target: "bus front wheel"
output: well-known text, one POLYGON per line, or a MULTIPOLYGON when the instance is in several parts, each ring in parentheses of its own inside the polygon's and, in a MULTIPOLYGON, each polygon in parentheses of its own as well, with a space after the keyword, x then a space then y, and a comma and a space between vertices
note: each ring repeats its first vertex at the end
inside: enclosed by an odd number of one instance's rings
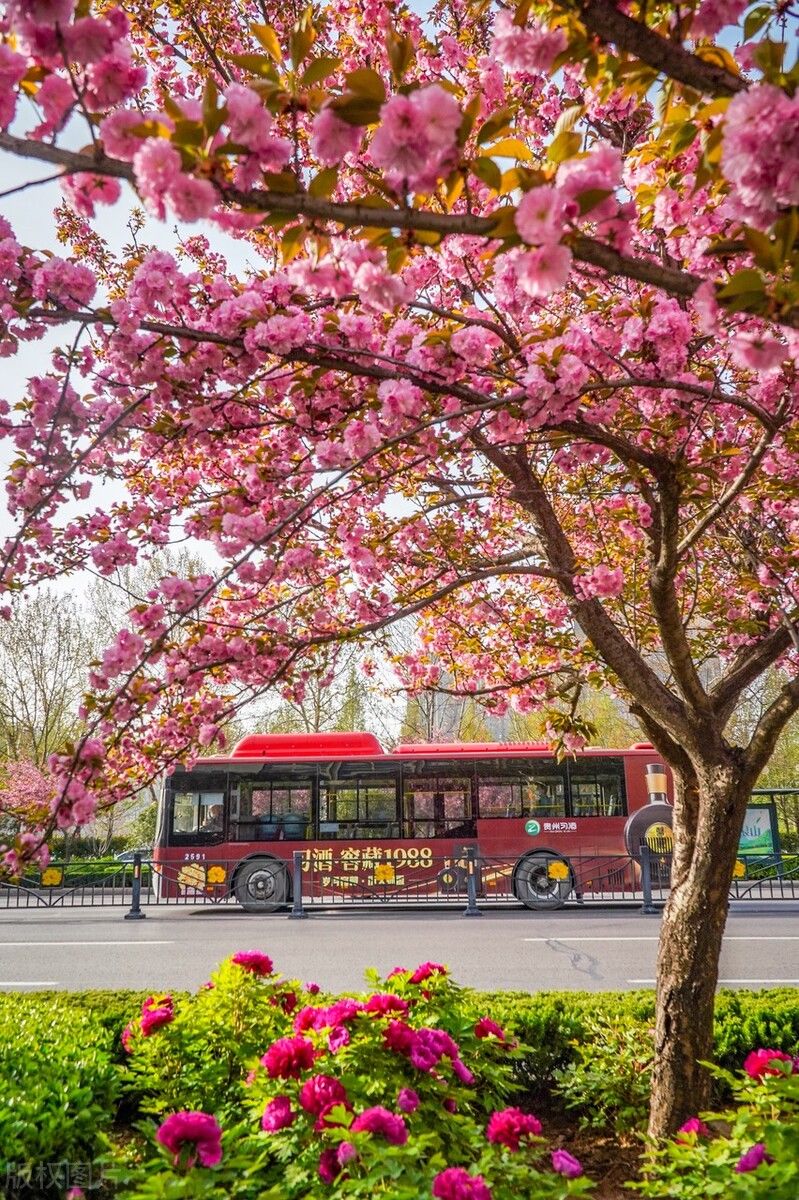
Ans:
POLYGON ((514 872, 513 887, 516 897, 527 907, 534 910, 554 909, 562 907, 573 889, 574 881, 571 868, 567 861, 552 851, 541 851, 527 855, 519 861, 514 872))
POLYGON ((285 905, 288 893, 288 883, 286 865, 274 859, 255 859, 244 863, 237 873, 235 884, 235 897, 246 912, 273 912, 285 905))

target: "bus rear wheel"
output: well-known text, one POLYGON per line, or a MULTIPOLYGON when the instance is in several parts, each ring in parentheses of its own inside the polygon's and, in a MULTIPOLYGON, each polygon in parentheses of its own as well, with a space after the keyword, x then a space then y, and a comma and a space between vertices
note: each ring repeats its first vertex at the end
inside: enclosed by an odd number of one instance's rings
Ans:
POLYGON ((571 867, 563 858, 551 851, 539 851, 528 855, 521 859, 515 869, 513 880, 513 889, 516 896, 526 907, 535 910, 557 909, 563 906, 572 890, 574 883, 571 867))
POLYGON ((288 882, 286 865, 276 860, 264 858, 251 860, 244 863, 237 873, 235 884, 235 897, 245 911, 258 913, 273 912, 284 906, 288 895, 288 882))

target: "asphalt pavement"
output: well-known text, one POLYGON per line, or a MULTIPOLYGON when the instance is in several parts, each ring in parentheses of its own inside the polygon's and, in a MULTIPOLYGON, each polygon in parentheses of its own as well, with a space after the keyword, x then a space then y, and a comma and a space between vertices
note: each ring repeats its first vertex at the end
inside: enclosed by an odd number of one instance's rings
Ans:
MULTIPOLYGON (((628 909, 534 913, 523 910, 494 911, 475 919, 453 911, 317 912, 305 920, 289 920, 285 914, 248 915, 236 910, 151 908, 145 920, 125 921, 123 909, 25 910, 0 913, 0 989, 11 990, 110 988, 196 989, 223 958, 239 950, 259 949, 271 955, 279 972, 333 990, 360 989, 365 968, 372 966, 385 973, 396 965, 411 967, 426 959, 446 963, 459 983, 482 989, 560 990, 575 989, 595 991, 653 986, 660 918, 628 909)), ((734 904, 729 917, 721 961, 721 984, 728 987, 759 988, 774 986, 799 987, 799 903, 734 904)))

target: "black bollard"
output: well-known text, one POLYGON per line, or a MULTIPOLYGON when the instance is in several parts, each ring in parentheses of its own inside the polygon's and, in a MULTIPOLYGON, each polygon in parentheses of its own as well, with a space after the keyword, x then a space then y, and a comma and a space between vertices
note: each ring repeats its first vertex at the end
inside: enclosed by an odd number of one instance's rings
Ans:
POLYGON ((656 915, 658 911, 653 902, 650 848, 646 843, 642 843, 640 849, 640 860, 643 897, 642 914, 647 915, 656 915))
POLYGON ((125 915, 124 919, 144 919, 146 915, 141 908, 141 855, 137 851, 134 855, 133 866, 132 900, 130 910, 125 915))
POLYGON ((308 914, 304 911, 302 897, 302 875, 303 855, 303 851, 293 851, 293 903, 291 912, 288 914, 290 919, 306 919, 308 914))
POLYGON ((467 906, 462 915, 465 917, 480 917, 483 915, 477 906, 477 883, 476 860, 476 852, 474 847, 467 847, 467 906))

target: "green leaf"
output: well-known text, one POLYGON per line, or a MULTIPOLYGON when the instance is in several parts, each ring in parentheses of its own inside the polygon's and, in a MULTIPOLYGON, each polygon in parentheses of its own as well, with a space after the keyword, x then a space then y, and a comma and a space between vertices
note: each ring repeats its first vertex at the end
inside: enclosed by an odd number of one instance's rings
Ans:
POLYGON ((304 60, 316 40, 316 32, 312 23, 312 11, 309 7, 292 32, 290 40, 290 49, 291 59, 294 69, 297 70, 304 60))
POLYGON ((323 55, 311 61, 304 71, 300 81, 303 86, 312 86, 323 81, 341 65, 341 58, 323 55))
POLYGON ((351 92, 355 95, 376 101, 382 104, 386 102, 386 93, 383 81, 377 72, 369 68, 362 68, 346 74, 346 82, 351 92))
POLYGON ((698 127, 692 122, 689 121, 682 124, 677 130, 670 142, 670 151, 672 155, 676 156, 689 147, 695 139, 698 133, 698 127))
POLYGON ((569 131, 573 130, 575 125, 585 112, 585 106, 580 104, 574 104, 567 107, 563 110, 558 118, 554 128, 554 134, 556 137, 565 131, 569 131))
POLYGON ((313 178, 308 186, 308 194, 317 198, 326 198, 331 195, 336 185, 338 177, 338 169, 335 167, 330 167, 322 170, 313 178))
POLYGON ((779 265, 779 252, 776 244, 771 241, 768 236, 756 229, 746 228, 744 232, 744 238, 752 251, 758 266, 768 271, 775 270, 779 265))
POLYGON ((474 175, 493 189, 498 192, 502 184, 502 174, 496 163, 490 158, 483 156, 479 156, 471 163, 471 170, 474 175))
POLYGON ((279 40, 276 32, 272 26, 267 24, 252 24, 251 31, 276 64, 280 64, 283 60, 282 52, 279 40))
POLYGON ((767 22, 774 11, 770 5, 761 5, 751 10, 747 15, 744 22, 744 40, 747 41, 754 37, 763 27, 767 22))
POLYGON ((546 156, 548 160, 554 163, 560 163, 572 157, 579 152, 582 142, 582 136, 578 133, 566 130, 557 135, 548 148, 546 156))
POLYGON ((227 56, 234 63, 255 75, 272 79, 276 79, 274 64, 269 56, 256 53, 247 53, 243 54, 231 54, 227 56))
POLYGON ((488 147, 486 151, 489 154, 498 157, 503 157, 527 161, 531 160, 533 156, 527 145, 518 138, 512 137, 504 138, 488 147))
POLYGON ((296 176, 291 171, 286 170, 279 172, 264 172, 263 177, 264 182, 268 190, 285 194, 294 194, 299 190, 296 176))
POLYGON ((719 299, 726 299, 746 293, 764 293, 764 281, 759 271, 752 268, 746 268, 735 273, 730 280, 718 293, 719 299))
POLYGON ((510 128, 513 115, 511 108, 503 108, 496 112, 482 124, 477 135, 477 145, 484 145, 497 136, 510 128))
POLYGON ((614 193, 612 189, 593 188, 595 189, 588 189, 580 194, 576 197, 580 212, 580 215, 584 215, 614 193))
POLYGON ((386 43, 389 60, 395 80, 399 83, 414 60, 415 56, 415 50, 413 42, 409 36, 398 34, 391 28, 387 33, 386 43))
POLYGON ((377 101, 361 96, 356 96, 348 94, 333 101, 331 107, 339 118, 350 124, 360 126, 378 123, 381 104, 377 101))

